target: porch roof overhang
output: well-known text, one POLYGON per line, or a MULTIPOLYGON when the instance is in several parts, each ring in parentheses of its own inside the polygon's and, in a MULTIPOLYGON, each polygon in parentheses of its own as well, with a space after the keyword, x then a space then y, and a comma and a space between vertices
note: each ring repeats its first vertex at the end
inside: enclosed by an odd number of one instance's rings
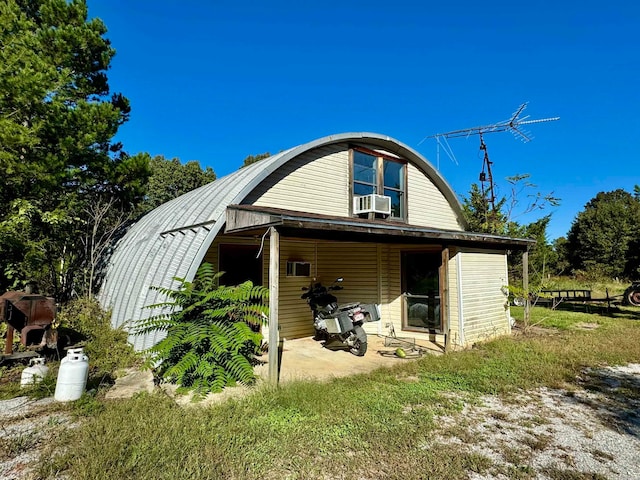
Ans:
POLYGON ((275 227, 287 236, 313 237, 343 239, 347 237, 352 240, 363 241, 425 243, 470 246, 482 248, 502 248, 514 250, 526 250, 535 243, 535 240, 460 231, 437 229, 386 220, 373 220, 355 217, 351 218, 332 216, 250 205, 229 205, 226 210, 225 234, 262 235, 267 227, 275 227))

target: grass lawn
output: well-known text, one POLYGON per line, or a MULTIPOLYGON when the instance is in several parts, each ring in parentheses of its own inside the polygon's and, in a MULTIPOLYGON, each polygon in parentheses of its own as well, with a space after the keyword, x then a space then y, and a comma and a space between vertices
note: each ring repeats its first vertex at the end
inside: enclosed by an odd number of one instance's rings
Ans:
MULTIPOLYGON (((87 412, 78 428, 61 432, 43 457, 40 475, 44 478, 57 478, 61 473, 72 479, 219 479, 294 479, 321 478, 451 479, 464 478, 471 472, 485 472, 489 465, 488 459, 474 453, 459 453, 456 448, 429 444, 440 415, 460 411, 464 403, 474 402, 480 395, 493 394, 505 397, 542 386, 571 388, 584 367, 625 364, 640 361, 640 309, 623 309, 610 316, 590 313, 533 308, 534 333, 500 339, 444 356, 430 356, 392 368, 324 383, 306 381, 285 384, 279 388, 259 387, 247 397, 208 407, 181 408, 164 394, 146 395, 123 401, 85 400, 80 412, 87 412)), ((522 319, 522 311, 514 308, 512 315, 522 319)), ((511 478, 532 478, 515 473, 511 478)))

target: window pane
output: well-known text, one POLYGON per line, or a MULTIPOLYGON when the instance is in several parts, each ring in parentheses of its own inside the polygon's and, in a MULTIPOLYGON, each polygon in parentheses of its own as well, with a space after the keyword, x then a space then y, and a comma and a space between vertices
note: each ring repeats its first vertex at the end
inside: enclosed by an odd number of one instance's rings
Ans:
POLYGON ((410 327, 424 328, 432 330, 441 330, 440 309, 440 300, 438 296, 420 296, 418 297, 406 297, 407 305, 407 325, 410 327))
POLYGON ((371 194, 376 193, 376 188, 372 185, 363 184, 359 183, 354 183, 354 195, 359 196, 371 194))
POLYGON ((398 191, 386 189, 384 191, 384 195, 391 197, 391 217, 403 218, 402 203, 402 193, 398 191))
POLYGON ((354 181, 357 181, 372 184, 376 184, 376 165, 377 161, 376 157, 355 150, 353 151, 354 159, 354 181))
POLYGON ((397 162, 386 160, 383 161, 384 177, 384 187, 395 188, 393 189, 404 190, 404 164, 397 162))

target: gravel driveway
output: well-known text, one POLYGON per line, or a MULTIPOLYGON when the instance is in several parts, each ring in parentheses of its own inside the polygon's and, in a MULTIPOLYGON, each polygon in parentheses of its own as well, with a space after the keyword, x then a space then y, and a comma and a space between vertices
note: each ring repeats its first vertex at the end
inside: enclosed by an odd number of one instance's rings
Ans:
POLYGON ((442 429, 433 441, 448 445, 455 444, 464 452, 473 452, 491 460, 493 467, 489 468, 489 474, 470 474, 470 480, 506 479, 569 480, 610 479, 629 480, 640 479, 640 364, 633 364, 623 367, 586 370, 578 380, 580 387, 570 390, 541 389, 514 396, 506 400, 493 396, 482 397, 481 403, 466 407, 458 416, 441 418, 442 429))

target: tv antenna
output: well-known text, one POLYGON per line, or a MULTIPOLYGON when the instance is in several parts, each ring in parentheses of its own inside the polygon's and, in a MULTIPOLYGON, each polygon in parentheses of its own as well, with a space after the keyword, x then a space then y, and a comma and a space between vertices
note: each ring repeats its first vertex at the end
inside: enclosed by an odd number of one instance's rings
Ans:
POLYGON ((525 102, 514 112, 508 120, 501 121, 493 124, 463 129, 432 135, 424 138, 420 143, 424 142, 427 138, 435 138, 437 143, 437 166, 439 170, 440 154, 440 148, 442 148, 452 161, 458 165, 458 162, 448 142, 449 138, 467 137, 474 135, 478 135, 480 139, 480 149, 483 153, 483 165, 482 170, 479 176, 483 196, 486 194, 485 181, 489 183, 489 202, 493 211, 495 211, 495 200, 494 183, 491 169, 492 161, 490 161, 486 145, 484 141, 483 135, 489 133, 509 131, 517 138, 526 143, 532 140, 533 136, 527 131, 522 129, 522 126, 527 125, 559 120, 560 117, 554 117, 539 119, 529 119, 529 115, 521 117, 522 112, 526 109, 528 102, 525 102))

